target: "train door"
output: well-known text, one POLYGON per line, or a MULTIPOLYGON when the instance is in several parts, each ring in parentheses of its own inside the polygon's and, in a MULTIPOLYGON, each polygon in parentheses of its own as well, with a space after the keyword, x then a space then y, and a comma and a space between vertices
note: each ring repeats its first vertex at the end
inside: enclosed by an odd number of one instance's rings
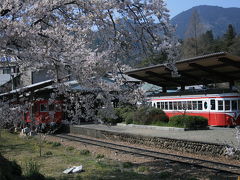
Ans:
POLYGON ((238 124, 239 119, 238 121, 239 112, 238 107, 238 101, 240 101, 236 99, 232 99, 231 102, 231 110, 232 114, 231 112, 232 120, 232 124, 234 125, 238 125, 239 123, 238 124))
POLYGON ((216 107, 217 109, 216 104, 216 99, 210 99, 209 115, 209 120, 208 118, 209 124, 210 125, 216 125, 218 120, 217 114, 216 111, 216 107))

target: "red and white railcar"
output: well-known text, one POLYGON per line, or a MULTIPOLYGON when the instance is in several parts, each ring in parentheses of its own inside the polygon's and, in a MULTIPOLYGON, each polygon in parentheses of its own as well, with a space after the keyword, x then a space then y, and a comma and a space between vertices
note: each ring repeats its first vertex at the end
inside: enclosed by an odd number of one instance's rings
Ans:
POLYGON ((171 117, 173 116, 182 114, 198 116, 202 116, 208 119, 208 124, 212 126, 227 126, 240 125, 240 93, 222 93, 220 94, 209 94, 187 95, 169 96, 155 97, 151 97, 150 100, 152 106, 164 110, 167 116, 171 117))

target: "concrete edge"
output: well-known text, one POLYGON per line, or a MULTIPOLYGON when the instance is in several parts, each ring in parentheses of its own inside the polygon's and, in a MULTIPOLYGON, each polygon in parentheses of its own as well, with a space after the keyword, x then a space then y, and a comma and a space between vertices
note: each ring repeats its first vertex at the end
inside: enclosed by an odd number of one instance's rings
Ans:
POLYGON ((168 127, 159 126, 145 125, 141 125, 131 124, 117 123, 117 126, 124 127, 132 127, 136 128, 149 129, 161 130, 170 131, 185 131, 188 130, 184 128, 168 127))
MULTIPOLYGON (((208 142, 197 140, 192 140, 179 138, 179 139, 177 138, 173 138, 157 136, 151 136, 138 134, 134 134, 125 132, 117 132, 113 130, 106 130, 94 128, 78 126, 74 125, 72 126, 70 126, 70 133, 75 133, 71 131, 71 129, 78 128, 80 128, 85 129, 98 131, 102 133, 106 132, 107 133, 112 133, 117 135, 121 134, 134 137, 151 138, 156 138, 154 139, 160 138, 166 140, 171 140, 184 141, 192 143, 202 143, 210 145, 215 145, 226 146, 224 147, 228 146, 228 144, 222 143, 218 143, 208 142)), ((100 137, 95 137, 98 138, 100 137)))

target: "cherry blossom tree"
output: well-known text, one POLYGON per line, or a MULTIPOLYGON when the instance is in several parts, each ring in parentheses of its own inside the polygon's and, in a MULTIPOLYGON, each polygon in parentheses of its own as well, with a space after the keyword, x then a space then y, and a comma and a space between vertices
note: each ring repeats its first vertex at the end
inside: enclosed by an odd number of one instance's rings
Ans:
POLYGON ((12 104, 8 102, 0 102, 0 139, 1 137, 1 129, 6 129, 17 127, 21 124, 18 123, 21 123, 21 116, 19 116, 20 111, 24 109, 24 107, 22 106, 17 106, 12 104))
POLYGON ((121 91, 123 79, 116 73, 125 71, 120 60, 138 60, 152 54, 165 51, 168 55, 169 64, 173 64, 178 52, 177 48, 178 42, 174 34, 174 28, 170 25, 168 11, 163 0, 60 0, 2 0, 0 3, 0 53, 18 57, 18 64, 22 67, 29 68, 35 70, 44 68, 49 70, 55 77, 57 83, 58 93, 63 93, 67 92, 62 86, 60 80, 70 72, 72 77, 78 81, 80 85, 91 90, 93 95, 86 96, 79 93, 79 96, 72 99, 76 106, 80 108, 79 99, 85 107, 85 109, 92 109, 99 93, 101 92, 103 106, 107 109, 111 109, 111 102, 115 97, 122 101, 131 101, 130 96, 136 100, 136 89, 131 89, 131 93, 112 93, 114 92, 121 91), (112 74, 114 83, 105 82, 102 77, 108 73, 112 74))

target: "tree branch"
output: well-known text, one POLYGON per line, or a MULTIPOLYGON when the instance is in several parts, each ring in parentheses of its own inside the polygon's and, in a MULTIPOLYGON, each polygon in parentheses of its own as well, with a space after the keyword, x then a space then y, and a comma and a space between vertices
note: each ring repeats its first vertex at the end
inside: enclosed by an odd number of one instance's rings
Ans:
POLYGON ((9 9, 3 9, 0 13, 1 16, 5 16, 5 15, 12 10, 9 9))

